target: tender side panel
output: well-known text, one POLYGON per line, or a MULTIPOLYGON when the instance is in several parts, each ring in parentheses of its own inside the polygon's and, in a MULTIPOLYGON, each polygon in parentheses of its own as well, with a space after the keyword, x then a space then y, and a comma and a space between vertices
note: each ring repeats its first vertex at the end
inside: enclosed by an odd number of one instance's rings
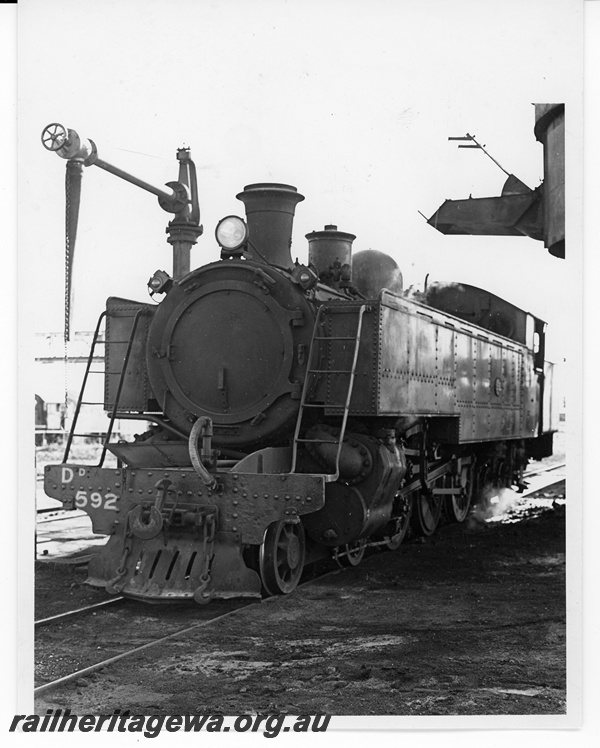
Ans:
POLYGON ((469 441, 475 438, 476 431, 475 410, 472 406, 474 395, 473 363, 476 352, 475 348, 476 342, 471 336, 463 331, 457 330, 455 335, 454 358, 456 390, 456 413, 461 413, 460 424, 460 441, 469 441))
MULTIPOLYGON (((435 402, 436 378, 436 340, 435 329, 430 316, 421 312, 408 316, 383 306, 381 310, 383 325, 382 324, 381 356, 382 370, 388 368, 382 362, 386 361, 392 371, 404 359, 407 365, 408 376, 407 398, 414 412, 434 414, 439 412, 435 402), (406 352, 406 358, 390 348, 387 342, 387 331, 398 324, 406 330, 408 346, 406 352)), ((388 379, 387 386, 380 387, 380 409, 389 410, 389 406, 386 402, 386 395, 392 388, 388 379)))
POLYGON ((444 413, 454 409, 456 404, 457 396, 456 392, 457 382, 455 363, 455 350, 458 338, 454 325, 447 322, 443 325, 435 325, 436 345, 436 366, 437 376, 435 380, 435 400, 437 409, 444 413))
MULTIPOLYGON (((533 370, 533 353, 517 342, 499 336, 440 312, 395 296, 384 294, 382 302, 372 305, 378 314, 378 325, 364 327, 360 350, 370 354, 373 350, 373 333, 379 333, 375 353, 377 364, 374 370, 370 357, 360 356, 351 409, 351 415, 396 416, 426 416, 451 417, 459 420, 458 441, 467 442, 495 440, 535 436, 539 411, 537 382, 533 370)), ((342 377, 329 376, 325 402, 331 406, 343 397, 342 377)), ((332 314, 329 326, 329 335, 343 335, 351 321, 340 314, 332 314)), ((341 359, 333 358, 327 363, 333 368, 341 359)), ((371 322, 373 314, 365 315, 371 322)))

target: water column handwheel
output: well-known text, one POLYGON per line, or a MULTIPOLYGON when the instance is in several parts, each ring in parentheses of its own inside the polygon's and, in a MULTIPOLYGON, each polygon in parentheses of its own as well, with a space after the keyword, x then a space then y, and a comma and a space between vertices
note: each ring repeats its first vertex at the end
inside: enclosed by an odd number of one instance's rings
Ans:
POLYGON ((43 146, 50 151, 58 151, 65 143, 68 137, 68 133, 65 127, 59 123, 52 123, 44 128, 41 138, 43 146))
POLYGON ((267 530, 259 552, 259 572, 264 589, 269 595, 288 594, 294 590, 301 578, 305 562, 306 548, 304 529, 301 522, 292 523, 283 521, 271 523, 267 530))

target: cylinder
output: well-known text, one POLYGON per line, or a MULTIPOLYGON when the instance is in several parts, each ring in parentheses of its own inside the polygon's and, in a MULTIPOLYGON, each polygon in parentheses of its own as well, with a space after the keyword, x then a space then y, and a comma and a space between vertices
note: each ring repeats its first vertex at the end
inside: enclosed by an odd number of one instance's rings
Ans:
POLYGON ((244 191, 235 196, 245 204, 248 229, 248 248, 254 260, 289 270, 294 267, 291 255, 291 245, 292 229, 296 204, 304 200, 304 196, 298 193, 296 188, 290 185, 273 183, 258 183, 245 186, 244 191))
POLYGON ((314 231, 306 235, 309 245, 309 263, 316 267, 320 277, 332 268, 339 262, 339 268, 345 265, 352 266, 352 242, 356 239, 355 235, 337 230, 337 225, 326 225, 323 231, 314 231))

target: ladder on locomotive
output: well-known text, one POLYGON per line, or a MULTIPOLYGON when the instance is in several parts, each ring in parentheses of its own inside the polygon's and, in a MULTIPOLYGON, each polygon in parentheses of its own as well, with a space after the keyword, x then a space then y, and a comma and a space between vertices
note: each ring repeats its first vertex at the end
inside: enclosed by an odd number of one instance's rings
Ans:
POLYGON ((297 462, 298 449, 300 444, 336 444, 335 472, 324 476, 326 482, 335 482, 339 476, 339 463, 349 412, 355 379, 364 313, 367 309, 367 305, 363 304, 359 306, 349 308, 323 305, 319 308, 313 331, 308 358, 308 363, 301 397, 301 401, 293 440, 291 473, 295 471, 297 462), (320 408, 342 409, 342 422, 337 438, 327 439, 310 439, 300 436, 305 425, 305 409, 320 408), (316 351, 321 351, 321 345, 322 341, 335 342, 351 342, 353 346, 350 369, 344 369, 318 368, 313 368, 313 360, 316 351), (343 403, 320 403, 310 402, 310 397, 318 376, 331 374, 344 375, 348 376, 346 395, 343 403), (347 315, 354 313, 358 316, 355 334, 350 336, 330 335, 323 334, 326 330, 323 324, 323 319, 326 314, 339 314, 342 313, 347 315))
POLYGON ((96 374, 106 377, 106 369, 91 369, 95 358, 96 345, 103 345, 105 350, 103 360, 106 365, 106 347, 112 344, 126 345, 123 364, 118 382, 114 405, 109 413, 109 425, 104 435, 101 455, 97 467, 101 467, 104 462, 116 419, 120 397, 124 382, 137 326, 142 313, 138 311, 135 316, 129 338, 125 340, 109 341, 101 338, 101 331, 102 325, 108 313, 104 311, 99 317, 93 337, 79 395, 76 404, 62 462, 67 463, 74 437, 88 437, 92 434, 84 433, 75 433, 82 406, 104 406, 104 402, 85 401, 84 397, 88 382, 89 374, 96 374))

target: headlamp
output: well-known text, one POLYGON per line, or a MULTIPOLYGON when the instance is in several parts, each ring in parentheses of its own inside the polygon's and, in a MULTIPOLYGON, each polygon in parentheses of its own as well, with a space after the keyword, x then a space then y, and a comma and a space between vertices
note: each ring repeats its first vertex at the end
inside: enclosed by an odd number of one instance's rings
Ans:
POLYGON ((230 250, 236 250, 246 243, 248 236, 248 229, 244 220, 237 216, 227 216, 219 221, 215 231, 215 235, 218 243, 223 249, 230 250))

